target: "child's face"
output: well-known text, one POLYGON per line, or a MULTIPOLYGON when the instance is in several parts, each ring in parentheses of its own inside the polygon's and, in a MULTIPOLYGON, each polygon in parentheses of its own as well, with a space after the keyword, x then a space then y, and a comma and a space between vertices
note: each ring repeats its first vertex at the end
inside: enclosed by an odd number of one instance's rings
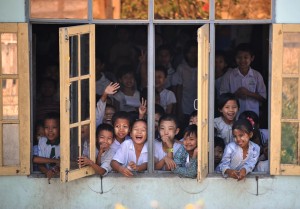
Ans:
POLYGON ((219 164, 220 163, 224 152, 223 148, 219 146, 215 146, 214 151, 214 160, 215 164, 219 164))
POLYGON ((187 151, 193 151, 197 146, 197 135, 196 137, 195 133, 192 133, 188 135, 186 132, 184 135, 184 139, 183 143, 184 147, 186 150, 187 151))
POLYGON ((60 133, 60 129, 58 120, 54 119, 46 119, 44 123, 44 128, 45 136, 46 136, 48 140, 53 141, 54 141, 58 138, 60 133))
POLYGON ((113 142, 113 133, 111 131, 105 130, 101 130, 98 135, 97 138, 98 142, 100 146, 100 149, 103 149, 104 151, 108 150, 113 142))
POLYGON ((226 123, 230 123, 234 121, 238 111, 238 106, 236 101, 234 100, 230 100, 226 102, 222 109, 220 109, 221 115, 222 113, 223 118, 226 123))
POLYGON ((81 138, 84 139, 89 139, 90 134, 89 125, 83 125, 81 128, 81 138))
POLYGON ((103 123, 109 124, 112 125, 112 117, 115 112, 115 109, 110 107, 106 107, 105 109, 105 113, 103 119, 103 123))
POLYGON ((161 71, 156 71, 155 74, 155 86, 156 88, 160 88, 164 86, 165 84, 166 79, 165 74, 161 71))
POLYGON ((233 131, 233 135, 236 143, 242 148, 243 148, 247 149, 249 145, 249 141, 253 134, 252 132, 248 133, 242 130, 238 129, 234 129, 233 131))
POLYGON ((215 74, 220 76, 224 74, 224 71, 227 65, 225 61, 223 56, 217 56, 215 59, 215 74))
POLYGON ((119 118, 117 119, 116 120, 114 126, 115 135, 116 139, 121 140, 122 140, 128 135, 130 126, 129 121, 126 119, 119 118))
POLYGON ((198 66, 197 65, 197 55, 198 57, 197 51, 197 47, 193 46, 193 48, 192 46, 186 55, 187 61, 192 67, 198 66))
POLYGON ((165 137, 166 138, 171 141, 175 141, 174 140, 175 135, 179 132, 179 127, 178 129, 174 121, 161 121, 160 126, 159 124, 159 129, 160 137, 163 138, 165 137))
POLYGON ((236 62, 239 69, 249 69, 250 65, 254 59, 254 56, 250 56, 252 55, 248 52, 244 51, 239 51, 236 56, 236 62))
POLYGON ((169 51, 167 50, 161 50, 158 55, 158 60, 159 64, 163 65, 164 66, 168 66, 168 65, 171 61, 171 55, 169 51))
POLYGON ((120 78, 120 83, 126 88, 133 88, 135 84, 135 82, 134 75, 130 73, 126 73, 128 74, 123 75, 121 79, 120 78))
POLYGON ((197 116, 192 116, 194 117, 190 117, 189 124, 190 125, 197 125, 197 116))
POLYGON ((130 135, 132 139, 135 144, 144 144, 147 138, 147 127, 146 123, 142 121, 138 121, 137 123, 136 121, 132 128, 130 135))
POLYGON ((39 138, 37 137, 41 137, 45 136, 45 134, 44 127, 40 125, 39 125, 36 130, 36 137, 39 138))

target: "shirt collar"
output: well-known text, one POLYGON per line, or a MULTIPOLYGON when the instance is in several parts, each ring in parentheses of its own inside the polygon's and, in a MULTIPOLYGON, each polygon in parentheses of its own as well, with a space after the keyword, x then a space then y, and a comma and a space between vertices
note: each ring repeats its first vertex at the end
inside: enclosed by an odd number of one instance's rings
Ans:
POLYGON ((49 145, 59 145, 60 143, 60 138, 58 138, 53 142, 55 143, 51 143, 51 142, 48 138, 46 144, 49 145))

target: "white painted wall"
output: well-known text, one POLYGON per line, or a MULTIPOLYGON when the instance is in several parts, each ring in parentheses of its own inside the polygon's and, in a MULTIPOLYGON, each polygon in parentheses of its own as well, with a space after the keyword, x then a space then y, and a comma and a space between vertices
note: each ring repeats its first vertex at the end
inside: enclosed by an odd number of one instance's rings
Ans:
POLYGON ((195 179, 188 179, 176 177, 164 177, 158 178, 148 177, 138 178, 112 177, 108 176, 103 179, 104 194, 100 194, 101 182, 99 176, 95 176, 77 180, 63 184, 59 182, 59 179, 53 179, 50 185, 45 178, 13 177, 0 177, 0 198, 1 208, 7 208, 11 209, 18 208, 47 208, 52 209, 56 208, 73 209, 86 208, 113 209, 116 203, 121 203, 129 209, 147 209, 151 208, 151 201, 155 200, 159 202, 160 209, 182 209, 189 203, 194 203, 199 200, 203 200, 205 204, 204 209, 236 209, 240 208, 247 209, 274 208, 289 209, 300 208, 300 200, 299 196, 300 190, 300 178, 291 176, 279 177, 270 177, 258 180, 258 195, 256 195, 257 189, 257 183, 254 177, 248 178, 244 181, 238 182, 232 179, 226 179, 219 177, 212 177, 208 178, 201 183, 197 183, 195 179))
POLYGON ((275 22, 278 23, 300 23, 300 14, 299 10, 300 6, 300 1, 298 0, 275 0, 275 22))
POLYGON ((25 22, 26 18, 25 17, 25 0, 0 0, 0 22, 25 22))

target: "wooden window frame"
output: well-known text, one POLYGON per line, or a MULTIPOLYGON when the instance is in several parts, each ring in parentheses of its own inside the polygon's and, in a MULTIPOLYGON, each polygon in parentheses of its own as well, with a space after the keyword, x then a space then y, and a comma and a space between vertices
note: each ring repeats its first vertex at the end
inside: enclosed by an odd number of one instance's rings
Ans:
MULTIPOLYGON (((0 113, 0 140, 1 138, 0 148, 1 152, 0 153, 1 162, 0 167, 0 175, 26 175, 30 174, 30 123, 30 92, 29 69, 29 54, 28 23, 0 23, 0 33, 17 33, 17 74, 13 74, 5 75, 0 74, 0 83, 2 84, 2 79, 18 79, 18 119, 13 119, 7 120, 2 118, 2 111, 0 113), (19 124, 19 165, 4 166, 2 160, 3 162, 2 143, 3 139, 2 126, 4 124, 19 124)), ((0 106, 2 110, 3 101, 2 102, 2 96, 0 98, 0 106)), ((2 95, 2 85, 1 86, 0 85, 2 95)))

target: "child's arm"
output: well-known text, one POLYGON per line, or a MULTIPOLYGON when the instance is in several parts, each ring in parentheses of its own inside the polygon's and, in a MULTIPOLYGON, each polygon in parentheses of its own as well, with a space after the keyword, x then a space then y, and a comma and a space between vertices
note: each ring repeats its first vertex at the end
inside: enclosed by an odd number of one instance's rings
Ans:
POLYGON ((224 177, 227 177, 227 174, 230 177, 237 176, 235 172, 234 174, 233 171, 236 171, 230 168, 231 156, 234 150, 233 150, 232 146, 234 146, 234 144, 232 143, 228 143, 230 144, 226 145, 222 159, 219 165, 221 171, 224 177))
POLYGON ((101 175, 102 177, 107 171, 103 168, 99 166, 99 165, 95 163, 91 160, 88 158, 84 156, 85 157, 79 157, 78 159, 78 163, 79 167, 87 166, 91 166, 95 171, 97 173, 101 175))
POLYGON ((244 87, 240 87, 235 93, 235 95, 239 98, 241 98, 250 97, 258 101, 262 102, 266 101, 266 98, 265 98, 258 93, 249 91, 248 89, 244 87))
POLYGON ((147 170, 147 162, 140 164, 142 165, 136 165, 132 160, 131 163, 130 161, 128 165, 131 166, 129 167, 135 171, 140 172, 147 170))
POLYGON ((147 109, 146 104, 147 106, 147 101, 142 98, 141 100, 141 104, 139 108, 139 119, 145 119, 145 114, 146 116, 147 109))
POLYGON ((122 166, 118 161, 114 160, 113 161, 112 159, 111 164, 112 169, 122 174, 127 177, 132 177, 133 175, 133 174, 129 169, 122 166))
POLYGON ((191 178, 195 178, 197 175, 197 161, 198 149, 196 148, 193 153, 193 155, 189 162, 188 166, 185 166, 186 162, 187 154, 183 146, 181 146, 174 156, 174 160, 176 164, 176 168, 172 171, 175 173, 185 177, 191 178))
POLYGON ((60 163, 60 159, 50 158, 35 156, 33 158, 33 163, 41 164, 45 164, 54 163, 59 165, 60 163))
POLYGON ((169 104, 168 106, 167 104, 166 110, 166 114, 171 114, 172 113, 174 108, 173 109, 174 105, 175 104, 169 104))

